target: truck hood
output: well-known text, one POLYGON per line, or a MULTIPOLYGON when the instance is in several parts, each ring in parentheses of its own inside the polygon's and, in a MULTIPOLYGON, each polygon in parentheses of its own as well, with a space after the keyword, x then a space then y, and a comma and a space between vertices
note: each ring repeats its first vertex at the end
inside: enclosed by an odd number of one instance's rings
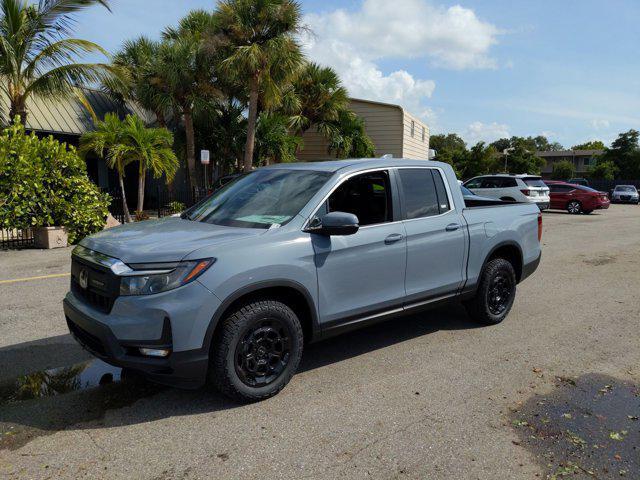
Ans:
POLYGON ((172 217, 154 220, 132 223, 105 230, 82 240, 80 244, 85 247, 111 257, 119 259, 126 263, 174 262, 180 260, 194 250, 209 246, 222 244, 244 238, 263 234, 266 230, 261 229, 226 227, 172 217))

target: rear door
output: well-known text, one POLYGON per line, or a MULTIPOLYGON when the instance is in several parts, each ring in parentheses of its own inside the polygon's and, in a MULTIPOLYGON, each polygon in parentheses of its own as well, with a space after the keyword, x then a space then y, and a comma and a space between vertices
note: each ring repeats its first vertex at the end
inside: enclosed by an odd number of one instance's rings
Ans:
POLYGON ((568 185, 551 184, 550 188, 551 204, 551 208, 558 209, 565 209, 570 200, 573 199, 573 192, 575 192, 575 188, 568 185))
POLYGON ((463 283, 465 250, 465 236, 464 221, 456 210, 443 173, 439 168, 398 168, 398 177, 401 195, 402 217, 407 236, 407 264, 405 286, 407 297, 406 306, 456 292, 463 283))

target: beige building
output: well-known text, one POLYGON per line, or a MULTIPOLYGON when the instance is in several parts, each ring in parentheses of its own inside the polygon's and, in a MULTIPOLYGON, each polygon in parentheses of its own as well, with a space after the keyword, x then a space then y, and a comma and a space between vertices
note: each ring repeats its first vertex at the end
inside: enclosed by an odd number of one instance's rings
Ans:
MULTIPOLYGON (((367 133, 375 145, 375 156, 379 157, 386 154, 390 154, 397 158, 428 159, 429 141, 429 127, 416 117, 398 105, 390 104, 359 99, 351 99, 350 108, 360 117, 364 120, 367 133)), ((303 136, 304 148, 298 155, 299 161, 315 161, 335 158, 334 154, 328 152, 328 141, 312 127, 303 136)))
POLYGON ((539 151, 535 154, 546 161, 546 163, 541 172, 544 178, 550 178, 553 168, 554 163, 562 161, 569 161, 574 165, 576 177, 584 177, 587 175, 589 168, 595 164, 598 156, 605 152, 602 150, 564 150, 562 151, 539 151))

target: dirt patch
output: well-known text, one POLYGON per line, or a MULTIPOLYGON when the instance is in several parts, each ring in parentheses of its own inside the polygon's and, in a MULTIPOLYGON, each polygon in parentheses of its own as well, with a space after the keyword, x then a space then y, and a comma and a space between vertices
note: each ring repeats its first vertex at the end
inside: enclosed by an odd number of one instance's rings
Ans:
POLYGON ((616 262, 616 257, 609 255, 600 255, 596 257, 583 260, 584 263, 591 266, 600 266, 610 264, 616 262))
POLYGON ((555 391, 547 395, 536 395, 511 414, 511 422, 520 439, 517 443, 532 451, 547 474, 546 478, 555 480, 569 476, 574 479, 640 478, 640 389, 637 385, 604 375, 590 374, 573 379, 567 378, 557 378, 555 391))

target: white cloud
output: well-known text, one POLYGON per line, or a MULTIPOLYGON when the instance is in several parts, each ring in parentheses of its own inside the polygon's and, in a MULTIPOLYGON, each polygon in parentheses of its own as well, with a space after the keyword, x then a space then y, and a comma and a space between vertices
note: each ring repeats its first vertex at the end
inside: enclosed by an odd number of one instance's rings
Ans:
POLYGON ((608 129, 610 127, 610 123, 608 120, 604 119, 593 119, 591 122, 591 126, 596 130, 608 129))
POLYGON ((331 66, 339 73, 351 96, 401 104, 410 111, 426 119, 433 118, 433 113, 425 103, 436 88, 433 80, 416 78, 404 69, 385 74, 377 62, 387 59, 426 59, 434 66, 456 69, 496 68, 496 61, 489 56, 490 47, 497 42, 498 28, 477 18, 473 10, 456 5, 448 8, 436 6, 425 0, 364 0, 360 9, 353 11, 338 9, 330 12, 305 15, 305 23, 313 33, 302 40, 309 58, 319 63, 331 66))
POLYGON ((489 124, 485 124, 479 121, 476 121, 469 125, 463 136, 469 145, 474 145, 478 142, 483 141, 489 143, 501 138, 507 138, 511 137, 508 125, 493 122, 489 124))

